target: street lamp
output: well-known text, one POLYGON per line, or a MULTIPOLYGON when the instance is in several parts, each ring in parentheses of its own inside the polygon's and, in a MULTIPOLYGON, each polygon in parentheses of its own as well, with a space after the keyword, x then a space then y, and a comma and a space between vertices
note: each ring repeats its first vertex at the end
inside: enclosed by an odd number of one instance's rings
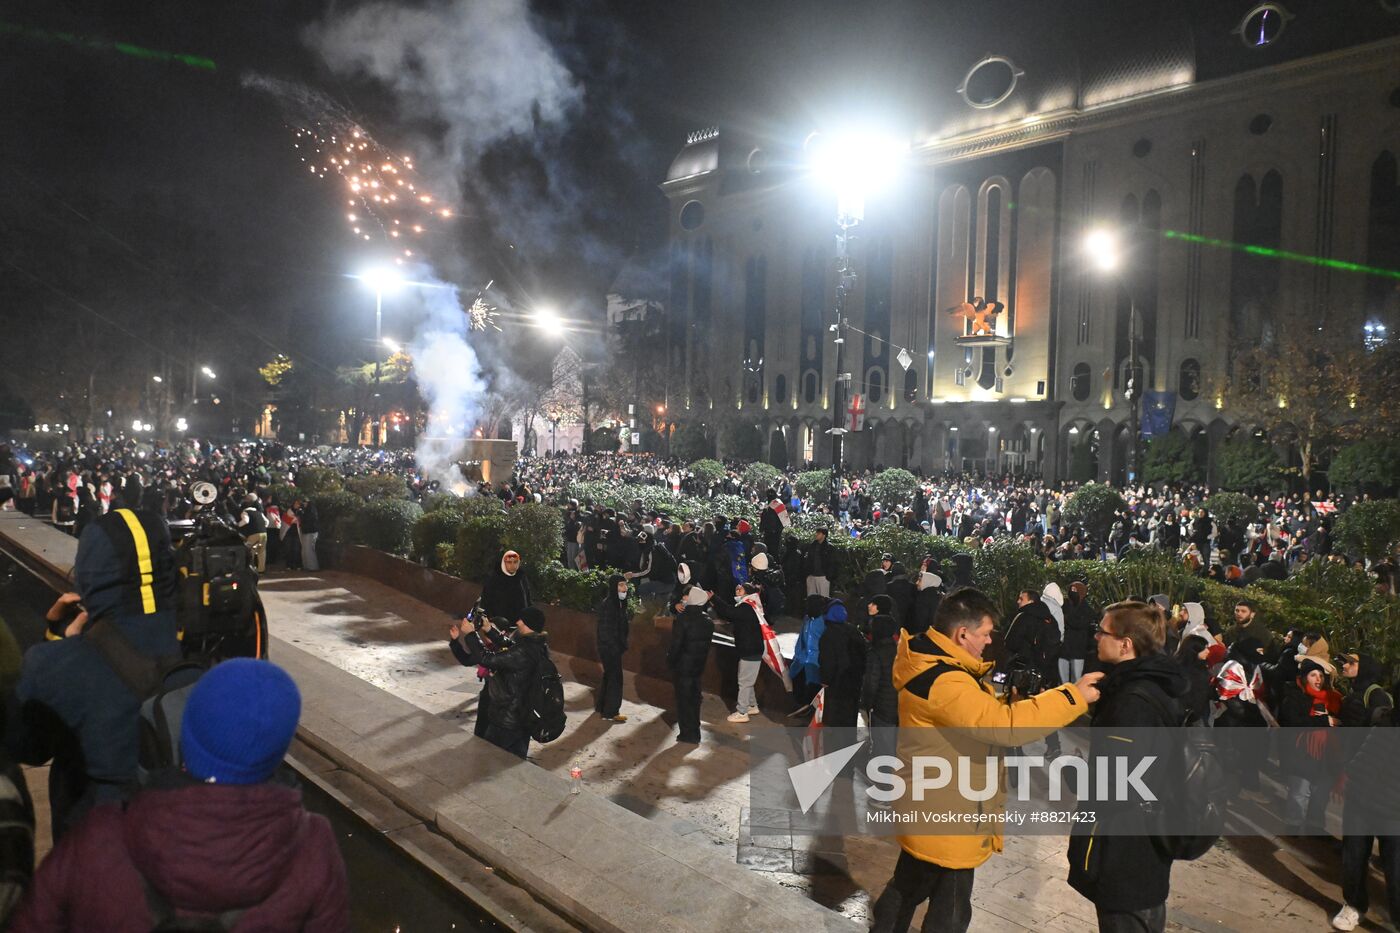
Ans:
POLYGON ((402 350, 402 346, 394 340, 385 336, 381 342, 385 348, 389 350, 391 354, 399 354, 402 350))
MULTIPOLYGON (((397 274, 390 269, 376 268, 365 272, 358 277, 374 290, 376 299, 375 316, 375 334, 376 354, 374 379, 376 400, 380 397, 380 387, 382 359, 378 349, 382 341, 382 300, 384 292, 393 290, 402 281, 397 274)), ((381 402, 375 401, 374 406, 374 430, 372 443, 376 446, 381 446, 382 440, 379 411, 381 402)))
POLYGON ((207 377, 212 380, 216 379, 216 374, 208 365, 201 367, 201 372, 207 377))
POLYGON ((836 222, 837 228, 835 321, 828 330, 833 333, 836 352, 833 405, 831 493, 833 510, 839 495, 843 453, 843 436, 846 431, 841 425, 845 410, 845 385, 851 377, 843 372, 844 340, 847 329, 846 303, 856 284, 857 278, 850 252, 854 231, 864 217, 866 198, 893 184, 903 165, 908 146, 887 137, 870 134, 849 134, 824 137, 815 133, 807 142, 812 177, 820 184, 835 193, 837 200, 836 222))
POLYGON ((534 311, 531 317, 531 322, 535 327, 552 335, 562 334, 566 329, 564 321, 557 312, 551 309, 544 308, 534 311))
POLYGON ((1122 272, 1122 248, 1120 235, 1116 231, 1098 227, 1087 234, 1083 244, 1085 258, 1097 271, 1112 276, 1129 297, 1129 363, 1125 393, 1130 405, 1129 421, 1131 431, 1127 474, 1131 482, 1138 481, 1140 460, 1142 375, 1139 368, 1138 329, 1134 290, 1122 272))

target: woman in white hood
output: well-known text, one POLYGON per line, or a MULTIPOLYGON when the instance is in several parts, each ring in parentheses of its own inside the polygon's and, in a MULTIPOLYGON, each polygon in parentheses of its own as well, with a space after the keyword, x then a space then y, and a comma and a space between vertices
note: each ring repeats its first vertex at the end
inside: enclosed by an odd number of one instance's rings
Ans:
MULTIPOLYGON (((1046 585, 1041 594, 1041 601, 1046 605, 1055 621, 1059 631, 1061 644, 1063 644, 1065 632, 1064 603, 1064 596, 1058 584, 1052 581, 1046 585)), ((1069 665, 1066 659, 1060 657, 1058 664, 1062 682, 1070 682, 1064 679, 1069 675, 1069 665)))

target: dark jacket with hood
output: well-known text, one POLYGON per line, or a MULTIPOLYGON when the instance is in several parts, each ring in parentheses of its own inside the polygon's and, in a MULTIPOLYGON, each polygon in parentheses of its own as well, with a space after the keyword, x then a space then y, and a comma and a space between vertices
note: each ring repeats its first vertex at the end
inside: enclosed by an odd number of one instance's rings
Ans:
POLYGON ((518 620, 520 610, 532 605, 532 597, 523 559, 514 575, 505 573, 503 559, 488 577, 483 587, 480 599, 482 607, 490 618, 503 617, 511 624, 518 620))
POLYGON ((716 597, 711 603, 718 615, 730 623, 738 657, 743 660, 755 660, 762 657, 764 650, 764 642, 759 619, 752 606, 746 603, 735 604, 733 598, 716 597))
POLYGON ((878 615, 871 621, 872 639, 867 653, 861 705, 886 724, 894 725, 898 724, 898 691, 893 684, 893 666, 898 647, 899 628, 889 616, 878 615))
POLYGON ((546 634, 542 632, 519 634, 504 651, 484 656, 481 663, 493 674, 487 681, 490 702, 489 707, 490 725, 509 732, 524 732, 527 727, 527 689, 541 661, 549 657, 546 634))
MULTIPOLYGON (((1169 893, 1171 860, 1160 855, 1148 834, 1147 816, 1141 807, 1130 802, 1117 806, 1093 801, 1085 807, 1095 811, 1096 823, 1077 825, 1069 841, 1069 885, 1101 909, 1117 911, 1142 910, 1165 902, 1169 893)), ((1101 694, 1092 719, 1090 757, 1121 756, 1125 747, 1133 747, 1133 756, 1155 754, 1163 758, 1171 752, 1168 748, 1142 748, 1142 735, 1131 746, 1114 738, 1116 730, 1177 725, 1181 719, 1180 699, 1187 687, 1186 680, 1172 659, 1159 653, 1112 665, 1099 685, 1101 694)))
POLYGON ((668 668, 676 675, 691 677, 701 677, 707 663, 714 632, 713 622, 702 606, 687 606, 673 621, 671 639, 667 655, 668 668))
POLYGON ((918 592, 913 582, 909 580, 907 574, 899 563, 895 563, 892 568, 892 575, 889 579, 886 591, 893 602, 892 616, 899 627, 907 627, 917 598, 918 592))
POLYGON ((1381 722, 1394 702, 1380 682, 1384 672, 1380 662, 1369 654, 1358 654, 1358 675, 1352 679, 1350 691, 1343 697, 1339 718, 1342 726, 1368 726, 1381 722))
POLYGON ((124 805, 113 803, 96 807, 43 861, 10 929, 14 931, 89 930, 110 933, 144 933, 153 927, 143 879, 175 910, 214 914, 241 909, 237 930, 299 930, 311 933, 337 933, 351 928, 346 872, 332 828, 324 817, 306 812, 298 789, 273 782, 248 785, 206 785, 172 774, 160 786, 145 790, 124 805))
POLYGON ((867 643, 858 630, 849 622, 837 621, 828 615, 826 627, 819 643, 818 651, 821 680, 825 688, 823 724, 832 727, 855 727, 861 700, 861 693, 866 670, 867 643))
POLYGON ((136 780, 139 751, 139 699, 125 686, 91 640, 97 626, 113 626, 138 653, 154 658, 179 656, 175 611, 176 581, 173 556, 165 523, 149 512, 112 512, 88 527, 78 544, 74 581, 91 620, 83 635, 36 644, 25 653, 5 738, 13 759, 36 766, 57 757, 50 781, 54 819, 61 831, 76 814, 74 803, 118 799, 123 785, 136 780), (137 554, 137 538, 122 516, 135 515, 142 545, 150 554, 150 585, 142 587, 137 554), (71 777, 75 782, 58 785, 71 777))
POLYGON ((1011 670, 1020 665, 1039 671, 1045 679, 1047 685, 1056 685, 1059 681, 1057 660, 1060 652, 1060 639, 1059 628, 1045 603, 1037 599, 1019 608, 1006 632, 1003 661, 999 665, 1000 669, 1011 670))
POLYGON ((1094 632, 1097 621, 1096 615, 1082 593, 1077 590, 1075 585, 1071 585, 1070 595, 1064 606, 1064 634, 1060 649, 1059 657, 1069 659, 1086 659, 1092 652, 1094 632))
POLYGON ((620 654, 626 651, 629 645, 630 617, 626 597, 619 599, 617 592, 618 585, 627 582, 621 574, 613 574, 608 579, 608 594, 598 606, 597 633, 597 646, 600 654, 620 654))

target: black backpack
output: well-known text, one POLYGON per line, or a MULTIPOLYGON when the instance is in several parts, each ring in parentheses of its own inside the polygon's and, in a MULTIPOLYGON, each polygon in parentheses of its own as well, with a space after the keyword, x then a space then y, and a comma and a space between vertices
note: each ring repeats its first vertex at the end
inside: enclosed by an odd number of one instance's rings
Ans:
POLYGON ((179 739, 184 708, 195 685, 212 664, 208 659, 177 656, 162 658, 152 658, 137 651, 116 625, 98 620, 86 626, 83 634, 86 641, 94 647, 130 692, 140 700, 140 743, 137 779, 144 784, 152 773, 180 766, 179 739))
POLYGON ((210 521, 174 551, 179 579, 176 606, 177 619, 186 653, 224 657, 245 656, 267 659, 266 619, 258 592, 258 575, 249 562, 249 552, 241 536, 231 529, 210 521))
POLYGON ((1179 759, 1175 764, 1178 769, 1172 785, 1175 789, 1170 807, 1163 807, 1158 803, 1143 804, 1154 832, 1149 835, 1154 846, 1163 857, 1175 860, 1195 860, 1209 851, 1220 837, 1220 832, 1182 835, 1179 821, 1172 813, 1193 813, 1200 822, 1193 828, 1200 830, 1223 828, 1225 819, 1225 805, 1237 792, 1236 782, 1223 760, 1218 746, 1209 729, 1198 726, 1187 726, 1185 717, 1157 690, 1143 689, 1130 691, 1154 706, 1162 716, 1164 725, 1178 726, 1179 759))
POLYGON ((563 733, 566 723, 564 692, 561 677, 554 663, 547 655, 540 658, 528 684, 526 699, 527 727, 531 739, 542 744, 553 741, 563 733))

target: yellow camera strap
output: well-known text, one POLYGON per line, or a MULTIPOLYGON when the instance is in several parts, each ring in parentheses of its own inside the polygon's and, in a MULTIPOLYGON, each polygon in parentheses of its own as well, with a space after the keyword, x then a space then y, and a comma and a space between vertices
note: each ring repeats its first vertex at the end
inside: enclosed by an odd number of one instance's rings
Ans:
POLYGON ((152 614, 156 612, 156 601, 153 586, 154 575, 152 557, 148 537, 136 514, 128 509, 119 509, 115 512, 121 516, 131 533, 135 549, 140 577, 140 590, 143 614, 152 614))

